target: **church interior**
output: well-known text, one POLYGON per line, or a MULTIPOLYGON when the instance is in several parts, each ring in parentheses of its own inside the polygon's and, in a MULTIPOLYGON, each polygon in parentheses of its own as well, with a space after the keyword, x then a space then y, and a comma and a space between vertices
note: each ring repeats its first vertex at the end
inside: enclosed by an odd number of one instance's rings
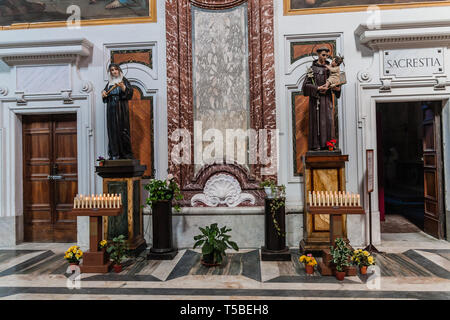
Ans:
POLYGON ((428 299, 450 298, 450 197, 447 191, 450 181, 450 2, 444 1, 202 0, 0 0, 0 299, 321 299, 428 299))

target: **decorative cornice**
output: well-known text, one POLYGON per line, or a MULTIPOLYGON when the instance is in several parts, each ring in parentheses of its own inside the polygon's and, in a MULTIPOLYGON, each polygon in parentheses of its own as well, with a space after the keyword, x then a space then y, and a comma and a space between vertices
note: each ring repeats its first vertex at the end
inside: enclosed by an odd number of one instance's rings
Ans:
POLYGON ((361 25, 355 30, 355 34, 359 37, 359 42, 363 45, 372 49, 412 48, 442 46, 448 46, 450 39, 450 20, 440 20, 436 21, 393 22, 383 23, 378 26, 374 26, 366 23, 361 25))
POLYGON ((79 39, 59 40, 37 41, 13 41, 0 43, 0 59, 10 66, 25 64, 73 62, 79 57, 86 57, 90 55, 93 44, 84 38, 79 39))

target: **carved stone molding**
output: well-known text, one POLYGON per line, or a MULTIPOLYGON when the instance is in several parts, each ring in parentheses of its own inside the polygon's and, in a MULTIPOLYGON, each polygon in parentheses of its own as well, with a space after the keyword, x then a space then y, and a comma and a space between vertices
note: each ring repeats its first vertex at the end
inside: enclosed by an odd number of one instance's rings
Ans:
POLYGON ((0 95, 5 96, 7 96, 9 91, 7 87, 5 86, 0 86, 0 95))
MULTIPOLYGON (((275 83, 273 25, 273 0, 166 0, 166 7, 167 71, 167 92, 168 134, 169 138, 176 129, 187 129, 191 134, 194 132, 192 66, 192 44, 191 7, 195 6, 211 10, 223 10, 247 3, 248 7, 248 21, 250 93, 250 128, 257 130, 262 129, 276 129, 275 83)), ((194 176, 194 165, 182 165, 175 163, 169 159, 169 171, 180 184, 185 199, 192 196, 202 190, 195 191, 198 182, 194 176)), ((252 176, 260 177, 261 165, 251 165, 249 169, 252 176)), ((168 144, 170 155, 176 143, 169 139, 168 144)), ((191 152, 191 163, 194 163, 194 152, 191 152)), ((242 190, 247 191, 243 185, 242 190)))
POLYGON ((16 99, 16 103, 20 105, 23 105, 27 103, 26 99, 25 98, 24 92, 22 91, 16 91, 15 93, 16 99))
POLYGON ((92 91, 94 87, 92 82, 85 80, 87 81, 83 81, 82 86, 80 91, 85 93, 89 93, 92 92, 92 91))
POLYGON ((371 74, 367 71, 360 71, 357 76, 358 76, 358 80, 361 82, 369 82, 373 79, 372 78, 371 74))
POLYGON ((391 90, 392 80, 390 79, 381 79, 382 85, 379 90, 381 92, 379 93, 384 93, 391 92, 391 90))
POLYGON ((33 64, 51 63, 52 64, 66 62, 73 62, 79 57, 86 57, 90 55, 93 44, 84 38, 80 39, 54 40, 30 41, 13 41, 0 43, 0 57, 4 62, 10 66, 26 64, 26 65, 33 64))
POLYGON ((403 48, 434 47, 447 46, 450 40, 450 20, 440 20, 426 21, 421 19, 411 22, 388 22, 382 23, 379 27, 375 28, 368 24, 362 24, 355 30, 355 34, 359 37, 359 42, 363 45, 372 49, 403 48))
POLYGON ((216 207, 221 205, 225 205, 229 207, 235 207, 246 201, 250 202, 250 204, 255 204, 256 200, 252 194, 242 192, 241 186, 236 178, 230 175, 224 174, 218 174, 213 176, 206 182, 203 193, 194 195, 191 200, 191 205, 194 206, 199 202, 211 207, 216 207))

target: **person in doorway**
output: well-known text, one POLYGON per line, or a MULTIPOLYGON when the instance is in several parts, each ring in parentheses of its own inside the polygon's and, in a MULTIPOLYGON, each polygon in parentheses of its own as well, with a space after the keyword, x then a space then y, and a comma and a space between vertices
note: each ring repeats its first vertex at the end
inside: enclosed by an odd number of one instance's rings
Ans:
POLYGON ((107 104, 107 121, 108 143, 108 152, 110 160, 125 159, 133 159, 130 130, 128 101, 133 97, 133 89, 129 81, 125 78, 119 65, 112 63, 108 69, 109 81, 102 93, 103 102, 107 104))

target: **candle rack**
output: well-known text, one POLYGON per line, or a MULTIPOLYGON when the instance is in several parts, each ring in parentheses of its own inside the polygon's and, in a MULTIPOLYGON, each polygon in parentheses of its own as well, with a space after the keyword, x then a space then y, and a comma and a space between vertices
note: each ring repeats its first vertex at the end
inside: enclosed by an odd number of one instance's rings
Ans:
POLYGON ((105 273, 109 272, 112 262, 109 261, 108 256, 105 249, 99 249, 99 244, 102 239, 102 221, 103 217, 110 217, 122 215, 123 210, 120 196, 108 195, 96 196, 86 197, 77 195, 77 196, 74 200, 74 209, 69 213, 76 216, 89 216, 90 242, 89 250, 84 253, 80 268, 82 273, 105 273), (114 202, 114 197, 116 198, 114 202))

